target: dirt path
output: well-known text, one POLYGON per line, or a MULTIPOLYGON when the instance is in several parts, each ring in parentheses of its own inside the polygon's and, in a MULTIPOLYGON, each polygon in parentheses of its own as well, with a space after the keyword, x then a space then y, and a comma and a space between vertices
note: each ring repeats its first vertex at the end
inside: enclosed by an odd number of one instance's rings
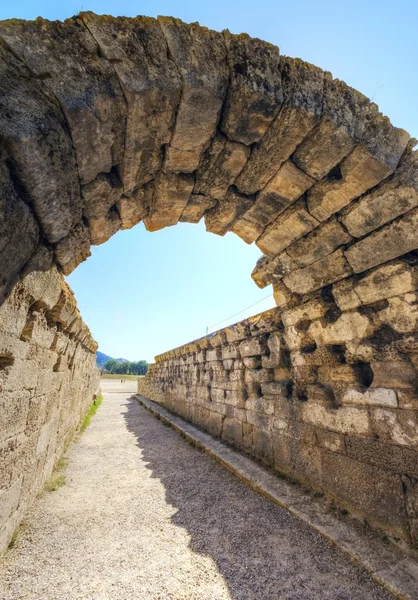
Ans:
POLYGON ((317 534, 286 512, 250 490, 213 460, 192 447, 175 432, 161 423, 128 397, 134 389, 134 383, 108 380, 103 381, 104 401, 91 425, 72 448, 65 487, 39 498, 28 518, 29 528, 20 538, 15 548, 7 552, 0 567, 0 599, 72 600, 76 599, 107 600, 302 600, 394 599, 370 581, 369 577, 317 534))

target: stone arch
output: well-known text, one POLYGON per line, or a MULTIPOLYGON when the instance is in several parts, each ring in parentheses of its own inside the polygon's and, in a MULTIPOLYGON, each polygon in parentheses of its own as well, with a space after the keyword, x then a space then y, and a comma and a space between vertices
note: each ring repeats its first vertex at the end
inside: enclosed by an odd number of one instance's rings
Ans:
POLYGON ((85 13, 63 22, 9 20, 0 23, 2 87, 0 124, 2 171, 1 293, 3 300, 19 277, 33 270, 46 270, 54 264, 66 275, 88 256, 90 245, 103 243, 119 229, 128 228, 142 220, 150 231, 185 221, 194 223, 204 217, 207 230, 220 235, 232 230, 247 243, 255 242, 264 255, 253 272, 254 281, 261 287, 273 282, 277 303, 282 306, 293 294, 306 294, 412 251, 418 246, 414 232, 417 220, 418 186, 417 156, 407 132, 394 127, 367 98, 326 72, 305 62, 280 55, 278 47, 248 36, 214 31, 172 18, 116 18, 85 13))
POLYGON ((280 55, 278 48, 256 38, 211 30, 171 18, 117 18, 83 13, 64 22, 9 20, 0 23, 0 306, 0 382, 8 404, 4 430, 18 458, 17 434, 38 439, 35 458, 24 474, 16 474, 12 452, 2 472, 9 510, 0 526, 0 550, 6 545, 24 509, 37 492, 97 388, 94 351, 98 348, 76 307, 72 293, 62 278, 89 256, 91 244, 102 244, 116 232, 143 221, 148 231, 204 218, 207 230, 222 236, 231 230, 247 243, 256 243, 263 254, 251 274, 258 287, 273 286, 277 308, 158 356, 142 385, 145 394, 311 487, 318 487, 383 528, 418 544, 417 503, 418 254, 418 155, 408 134, 392 125, 367 98, 319 68, 299 60, 280 55), (51 409, 41 424, 38 418, 42 401, 51 409), (272 423, 276 405, 285 412, 272 423), (249 414, 245 430, 239 418, 249 414))

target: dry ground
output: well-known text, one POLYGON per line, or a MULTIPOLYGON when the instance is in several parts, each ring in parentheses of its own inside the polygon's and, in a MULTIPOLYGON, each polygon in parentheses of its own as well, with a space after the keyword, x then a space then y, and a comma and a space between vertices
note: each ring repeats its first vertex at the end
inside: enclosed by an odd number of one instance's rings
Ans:
POLYGON ((91 425, 70 450, 66 486, 38 498, 28 518, 29 527, 20 537, 15 547, 7 552, 0 567, 0 599, 72 600, 77 599, 106 600, 350 600, 391 600, 391 596, 374 584, 365 572, 349 562, 348 558, 286 511, 253 492, 217 463, 191 446, 175 432, 150 415, 135 401, 128 399, 137 386, 135 381, 102 380, 104 401, 91 425))

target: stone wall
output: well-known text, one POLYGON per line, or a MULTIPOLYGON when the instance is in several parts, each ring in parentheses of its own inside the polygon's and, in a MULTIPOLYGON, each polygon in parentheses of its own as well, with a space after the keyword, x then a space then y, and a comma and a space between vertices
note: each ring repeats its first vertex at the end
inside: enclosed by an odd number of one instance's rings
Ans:
POLYGON ((417 322, 418 314, 418 259, 414 254, 370 271, 363 277, 355 276, 306 297, 293 306, 273 309, 159 356, 139 384, 139 393, 153 400, 292 478, 333 497, 340 505, 386 531, 418 545, 418 398, 417 394, 418 348, 417 322))
POLYGON ((8 299, 0 308, 0 552, 6 548, 15 530, 27 509, 53 471, 54 465, 71 439, 81 418, 97 393, 99 382, 95 359, 96 345, 87 327, 80 318, 72 292, 64 282, 62 277, 55 269, 45 273, 33 272, 17 285, 8 299))

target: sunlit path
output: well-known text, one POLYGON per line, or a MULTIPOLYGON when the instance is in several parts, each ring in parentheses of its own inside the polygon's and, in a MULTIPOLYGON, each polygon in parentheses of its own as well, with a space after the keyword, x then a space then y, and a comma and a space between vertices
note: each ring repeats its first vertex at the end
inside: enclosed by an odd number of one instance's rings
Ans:
POLYGON ((372 583, 366 575, 320 537, 286 512, 248 489, 214 461, 186 443, 180 436, 150 415, 128 396, 135 390, 135 382, 105 379, 102 383, 104 401, 91 425, 71 449, 66 486, 38 499, 28 518, 29 527, 12 550, 7 552, 0 569, 0 599, 71 600, 75 599, 112 600, 169 600, 332 599, 387 599, 391 597, 372 583))

